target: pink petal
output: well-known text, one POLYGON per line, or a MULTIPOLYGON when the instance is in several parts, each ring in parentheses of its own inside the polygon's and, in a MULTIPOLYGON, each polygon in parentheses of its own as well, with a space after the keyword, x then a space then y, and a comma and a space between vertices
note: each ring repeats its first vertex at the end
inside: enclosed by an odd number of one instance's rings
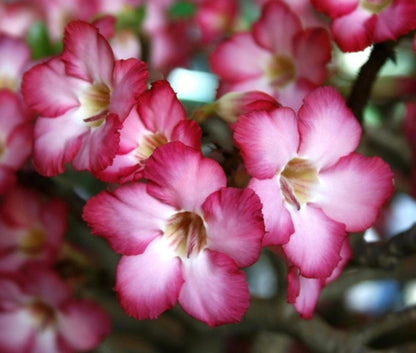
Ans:
POLYGON ((299 130, 301 138, 298 154, 310 160, 318 167, 323 168, 333 164, 340 158, 352 152, 357 148, 361 135, 361 128, 358 122, 346 105, 342 97, 336 90, 331 87, 323 87, 315 90, 308 95, 304 100, 304 104, 299 111, 299 130))
POLYGON ((72 353, 65 347, 59 347, 56 331, 55 329, 49 326, 42 330, 37 331, 34 339, 32 348, 31 353, 72 353))
POLYGON ((113 89, 111 93, 111 97, 109 111, 115 113, 119 116, 120 120, 124 120, 135 103, 137 103, 138 97, 146 90, 147 86, 148 73, 146 64, 142 61, 131 58, 126 60, 119 60, 115 62, 112 81, 113 89))
POLYGON ((144 171, 144 177, 148 179, 147 188, 148 193, 161 201, 166 203, 176 208, 191 211, 198 211, 208 195, 226 185, 226 179, 224 171, 218 163, 211 159, 202 156, 201 152, 190 147, 186 146, 179 142, 172 142, 157 148, 152 155, 146 162, 146 167, 144 171))
POLYGON ((391 4, 379 13, 374 35, 374 41, 379 42, 389 40, 394 40, 401 36, 416 28, 416 3, 412 0, 402 0, 400 1, 392 1, 391 4))
POLYGON ((329 17, 334 18, 345 15, 351 12, 356 9, 359 4, 359 0, 311 0, 312 3, 318 11, 322 12, 329 16, 329 17))
POLYGON ((290 83, 284 87, 280 89, 276 94, 276 98, 279 102, 283 106, 289 107, 296 111, 302 106, 305 96, 315 89, 318 86, 305 78, 300 78, 295 81, 290 83))
POLYGON ((288 108, 278 108, 269 112, 265 111, 256 111, 240 117, 236 124, 234 132, 234 138, 238 147, 239 147, 246 167, 250 175, 260 179, 270 178, 282 169, 286 163, 295 156, 299 142, 299 137, 297 125, 297 120, 294 111, 288 108))
POLYGON ((188 146, 192 147, 196 149, 200 149, 201 147, 202 130, 196 121, 192 120, 185 120, 181 121, 177 124, 172 132, 171 141, 179 141, 188 146))
POLYGON ((342 51, 347 52, 354 52, 363 50, 372 43, 374 39, 373 36, 377 20, 377 16, 369 12, 362 10, 359 6, 356 10, 344 16, 335 19, 331 25, 331 32, 334 39, 342 51))
POLYGON ((342 272, 342 271, 352 257, 353 256, 352 249, 349 243, 349 239, 347 236, 344 241, 340 253, 341 259, 334 270, 330 276, 325 279, 325 284, 327 284, 334 281, 339 277, 342 272))
POLYGON ((160 81, 152 82, 152 88, 139 97, 139 103, 137 107, 139 116, 148 131, 163 133, 166 137, 170 138, 174 127, 181 121, 186 120, 186 113, 182 105, 177 98, 175 93, 167 81, 160 81))
POLYGON ((168 248, 167 242, 160 238, 156 238, 146 249, 144 253, 136 256, 123 256, 118 264, 116 278, 116 289, 120 303, 128 315, 132 316, 137 319, 150 319, 155 318, 165 311, 173 307, 178 299, 179 293, 184 282, 181 271, 181 262, 172 250, 168 248))
POLYGON ((143 165, 138 164, 138 159, 136 155, 134 150, 129 153, 124 154, 116 155, 112 161, 111 165, 100 171, 94 172, 94 176, 103 181, 107 183, 115 183, 124 184, 131 181, 142 179, 143 165))
MULTIPOLYGON (((264 68, 272 53, 258 46, 252 37, 250 33, 240 33, 235 35, 228 40, 218 45, 209 58, 210 66, 213 72, 219 76, 223 80, 230 82, 239 82, 251 78, 258 77, 263 75, 264 68)), ((256 90, 256 87, 251 88, 256 90)))
POLYGON ((34 141, 33 162, 37 171, 44 176, 53 176, 63 172, 65 164, 73 159, 80 147, 82 136, 88 131, 88 127, 74 117, 77 113, 71 109, 68 113, 57 118, 45 118, 39 117, 36 122, 34 133, 34 141))
POLYGON ((13 353, 20 353, 28 351, 31 349, 31 343, 35 334, 35 327, 31 323, 32 319, 26 310, 18 310, 10 312, 0 312, 0 349, 2 352, 13 353))
POLYGON ((201 253, 196 257, 192 257, 183 263, 183 276, 185 281, 179 295, 179 302, 182 308, 190 315, 196 319, 206 323, 210 326, 215 326, 228 323, 237 323, 246 311, 249 305, 249 295, 248 286, 245 280, 245 275, 243 271, 238 270, 234 261, 224 254, 206 250, 201 253))
POLYGON ((77 97, 77 93, 82 89, 83 85, 82 81, 72 77, 68 77, 65 72, 65 67, 63 62, 59 56, 44 63, 35 66, 24 74, 21 88, 25 101, 28 107, 38 112, 41 116, 50 117, 60 116, 72 108, 78 107, 80 104, 77 97))
POLYGON ((264 227, 261 209, 262 205, 257 195, 250 189, 223 188, 209 196, 202 206, 205 221, 207 225, 207 247, 212 250, 227 254, 230 257, 236 262, 239 267, 245 267, 253 264, 259 258, 264 232, 264 227))
POLYGON ((357 232, 365 230, 375 222, 380 208, 392 194, 394 189, 392 181, 393 175, 388 165, 378 157, 370 158, 354 153, 341 159, 337 164, 323 171, 319 174, 320 183, 317 197, 314 201, 319 205, 328 217, 346 225, 347 232, 357 232))
POLYGON ((166 220, 174 213, 174 209, 152 197, 146 193, 146 185, 143 183, 133 183, 118 188, 113 192, 104 191, 94 196, 87 201, 83 211, 83 218, 91 228, 92 233, 103 237, 107 239, 114 251, 127 255, 133 255, 142 253, 148 245, 151 242, 158 236, 162 234, 162 229, 166 220))
POLYGON ((64 50, 62 56, 65 66, 67 74, 92 83, 99 82, 111 87, 112 79, 112 75, 114 64, 114 56, 111 48, 107 41, 99 32, 97 28, 85 22, 77 20, 70 23, 66 26, 63 42, 64 44, 64 50))
POLYGON ((291 57, 293 53, 293 39, 296 34, 302 30, 302 26, 298 17, 292 12, 287 4, 282 1, 270 1, 263 7, 261 17, 257 22, 253 24, 253 36, 256 42, 262 47, 274 53, 283 54, 287 55, 291 57))
POLYGON ((262 74, 244 79, 240 81, 232 81, 228 82, 224 81, 220 81, 217 91, 217 97, 222 97, 225 93, 234 92, 241 92, 245 93, 252 90, 256 90, 261 91, 274 97, 277 95, 276 91, 270 84, 267 78, 267 76, 262 74))
POLYGON ((308 277, 323 278, 329 276, 337 265, 340 260, 340 253, 343 242, 346 236, 345 226, 327 217, 320 209, 311 205, 307 205, 298 210, 291 210, 292 221, 294 225, 295 231, 290 237, 289 242, 283 245, 283 250, 290 262, 299 268, 301 275, 308 277))
POLYGON ((16 183, 16 179, 15 172, 14 170, 6 166, 0 166, 0 194, 2 194, 6 192, 16 183))
POLYGON ((263 246, 276 245, 280 245, 289 242, 289 237, 294 231, 293 223, 289 212, 285 206, 277 177, 272 177, 274 178, 261 180, 254 178, 251 179, 248 185, 249 188, 253 189, 260 198, 263 206, 262 211, 264 218, 266 233, 263 240, 263 246))
POLYGON ((321 85, 327 77, 327 73, 326 64, 331 60, 331 42, 327 31, 322 28, 309 28, 297 35, 294 40, 294 45, 295 51, 294 55, 295 59, 296 73, 297 77, 304 78, 317 85, 321 85))
POLYGON ((299 274, 299 270, 295 267, 291 267, 288 273, 288 302, 293 304, 296 311, 300 314, 302 318, 307 319, 311 319, 313 315, 314 310, 318 301, 321 290, 323 286, 323 280, 320 278, 308 278, 303 276, 299 274))
POLYGON ((105 121, 98 128, 89 128, 87 133, 82 136, 80 147, 72 162, 74 169, 79 171, 84 170, 88 170, 93 173, 102 170, 110 165, 118 149, 120 136, 118 132, 122 125, 122 124, 117 115, 113 114, 109 114, 105 119, 105 121))
POLYGON ((18 125, 8 137, 6 144, 7 144, 6 148, 3 152, 1 159, 1 163, 3 166, 7 166, 16 170, 21 168, 29 157, 32 151, 33 127, 30 123, 23 123, 18 125))
POLYGON ((99 306, 92 302, 85 300, 76 301, 71 300, 61 307, 59 312, 58 319, 59 334, 74 350, 78 351, 91 350, 97 346, 111 330, 111 324, 108 316, 99 306))

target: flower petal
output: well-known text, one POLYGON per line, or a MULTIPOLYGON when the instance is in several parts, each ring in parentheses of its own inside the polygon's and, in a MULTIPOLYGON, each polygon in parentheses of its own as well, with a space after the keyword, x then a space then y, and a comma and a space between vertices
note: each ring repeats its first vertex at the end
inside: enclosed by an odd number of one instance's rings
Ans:
POLYGON ((49 117, 54 117, 59 116, 71 109, 79 106, 78 95, 84 85, 79 79, 66 76, 64 63, 59 56, 44 63, 35 66, 24 74, 21 89, 27 106, 37 112, 42 116, 49 117))
POLYGON ((129 113, 134 104, 136 103, 140 95, 146 90, 147 86, 148 73, 146 64, 142 61, 131 58, 126 60, 119 60, 115 62, 112 81, 113 89, 111 93, 109 111, 117 114, 122 122, 129 113))
POLYGON ((293 54, 293 39, 296 34, 302 30, 302 26, 298 17, 294 14, 286 3, 282 1, 269 1, 263 7, 261 17, 257 22, 253 24, 253 36, 256 42, 262 47, 269 50, 273 53, 284 54, 291 57, 293 54))
POLYGON ((386 200, 392 196, 394 189, 392 180, 393 175, 389 167, 384 161, 377 157, 365 157, 356 153, 354 153, 341 159, 337 164, 323 171, 319 174, 319 178, 320 182, 315 202, 325 213, 329 217, 337 221, 346 225, 347 232, 357 232, 365 230, 373 224, 377 217, 379 210, 386 200))
POLYGON ((264 227, 260 200, 253 190, 249 189, 223 188, 218 191, 211 194, 204 203, 202 207, 205 221, 207 225, 207 247, 212 250, 227 254, 230 257, 236 262, 239 267, 245 267, 253 264, 259 258, 264 232, 264 227))
POLYGON ((114 251, 127 255, 133 255, 142 253, 151 241, 161 234, 165 222, 175 211, 169 206, 160 202, 146 193, 146 185, 143 183, 133 183, 118 188, 113 192, 104 191, 94 196, 87 201, 83 211, 83 218, 91 228, 92 233, 103 237, 107 239, 114 251))
POLYGON ((90 350, 96 347, 110 331, 111 325, 108 315, 99 306, 92 302, 85 300, 70 300, 61 307, 59 311, 58 318, 59 335, 75 350, 78 351, 90 350))
POLYGON ((123 256, 118 264, 116 276, 116 290, 121 305, 127 313, 137 319, 150 319, 158 317, 160 314, 174 306, 178 298, 179 292, 183 284, 183 279, 181 271, 181 261, 169 247, 166 242, 161 238, 157 238, 147 247, 144 253, 134 256, 123 256))
POLYGON ((285 253, 290 262, 300 269, 300 274, 306 277, 323 278, 330 276, 332 272, 337 265, 341 258, 340 253, 343 242, 346 236, 345 226, 329 218, 324 214, 322 210, 311 205, 307 205, 298 210, 292 210, 291 215, 294 225, 295 231, 291 236, 289 242, 282 246, 285 253))
POLYGON ((250 33, 239 33, 222 43, 218 45, 209 58, 210 66, 213 72, 219 76, 223 80, 230 82, 239 82, 251 78, 262 76, 266 64, 272 54, 268 51, 258 46, 252 37, 250 33))
POLYGON ((304 100, 304 104, 299 111, 299 130, 301 138, 298 154, 314 163, 319 168, 323 168, 332 165, 340 158, 352 152, 357 148, 361 135, 361 128, 358 122, 346 105, 341 95, 333 87, 321 87, 310 93, 304 100))
POLYGON ((208 195, 226 185, 226 179, 224 171, 218 163, 211 159, 203 157, 201 152, 185 145, 179 142, 172 142, 157 148, 152 155, 146 162, 146 167, 144 171, 144 177, 148 179, 147 188, 148 193, 162 201, 179 209, 191 211, 198 211, 208 195))
POLYGON ((113 114, 109 114, 105 119, 101 126, 94 128, 89 128, 87 133, 82 136, 80 147, 72 162, 74 169, 79 171, 83 170, 87 170, 93 173, 102 170, 110 165, 118 149, 120 136, 119 133, 122 124, 117 115, 113 114))
POLYGON ((278 108, 269 112, 265 111, 255 111, 245 115, 240 116, 236 124, 234 132, 234 138, 238 147, 239 147, 246 167, 250 175, 260 179, 270 178, 282 169, 287 162, 296 155, 299 142, 299 138, 296 115, 290 108, 278 108))
POLYGON ((356 9, 359 3, 359 0, 311 0, 312 4, 315 6, 317 10, 324 13, 330 17, 335 18, 349 13, 356 9))
POLYGON ((234 261, 226 255, 221 253, 206 250, 195 257, 193 257, 183 263, 183 276, 185 280, 179 295, 179 302, 182 308, 190 315, 196 319, 206 323, 210 326, 215 326, 228 323, 235 323, 239 321, 249 306, 249 293, 248 286, 245 280, 245 275, 243 271, 238 270, 234 261))
POLYGON ((82 135, 88 131, 88 127, 73 118, 77 111, 71 110, 65 114, 57 118, 47 118, 39 117, 36 121, 34 132, 34 143, 33 162, 36 169, 39 173, 45 176, 53 176, 61 173, 64 171, 66 163, 72 160, 79 150, 81 143, 82 135))
POLYGON ((298 268, 292 266, 288 273, 288 302, 294 305, 295 310, 305 319, 311 319, 315 308, 318 301, 321 290, 323 286, 323 280, 320 278, 308 278, 300 275, 298 268))
POLYGON ((92 83, 99 82, 111 87, 112 75, 115 59, 111 48, 108 42, 99 32, 97 28, 83 21, 78 20, 70 22, 66 27, 63 40, 64 46, 62 57, 65 63, 65 68, 67 74, 92 83))
POLYGON ((16 310, 18 311, 6 312, 0 312, 0 349, 2 352, 13 353, 19 353, 29 351, 31 352, 31 343, 35 334, 35 327, 31 325, 32 318, 31 317, 27 310, 16 310))
POLYGON ((377 20, 377 15, 373 14, 370 12, 364 11, 359 6, 356 10, 344 16, 334 19, 331 25, 331 31, 333 38, 342 51, 347 52, 354 52, 363 50, 373 42, 373 36, 377 20))
POLYGON ((262 211, 264 218, 266 233, 263 240, 263 246, 276 245, 280 245, 289 242, 289 236, 294 232, 294 228, 289 211, 285 207, 279 183, 277 177, 272 177, 274 178, 259 180, 261 179, 252 178, 247 186, 252 189, 253 189, 260 198, 263 206, 262 211))

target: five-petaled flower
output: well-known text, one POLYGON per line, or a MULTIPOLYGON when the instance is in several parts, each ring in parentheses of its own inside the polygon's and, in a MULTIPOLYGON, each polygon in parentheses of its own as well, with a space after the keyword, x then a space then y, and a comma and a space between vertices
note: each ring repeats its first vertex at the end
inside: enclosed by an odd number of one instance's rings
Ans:
POLYGON ((189 315, 212 326, 239 321, 249 305, 249 292, 244 273, 240 268, 253 264, 259 258, 264 230, 260 199, 251 189, 226 188, 226 176, 219 164, 213 160, 202 156, 201 152, 178 142, 171 142, 157 148, 147 162, 144 173, 147 183, 138 182, 121 186, 113 192, 102 192, 88 200, 82 215, 94 234, 105 237, 115 251, 123 255, 117 267, 116 280, 116 290, 121 304, 128 314, 138 319, 154 318, 166 310, 173 307, 177 301, 189 315))
MULTIPOLYGON (((315 90, 306 97, 297 115, 291 108, 278 108, 272 112, 256 111, 240 117, 235 128, 234 138, 241 151, 248 172, 252 177, 248 186, 256 192, 262 201, 266 233, 263 245, 280 245, 289 264, 299 269, 299 275, 305 278, 313 278, 325 281, 330 277, 342 258, 340 254, 348 232, 357 232, 365 230, 375 222, 380 207, 393 193, 392 173, 387 164, 377 157, 366 157, 354 152, 358 145, 361 134, 360 126, 337 91, 330 87, 323 87, 315 90)), ((311 315, 311 310, 301 313, 306 317, 311 315)))
POLYGON ((56 273, 48 269, 35 267, 13 275, 0 277, 0 352, 5 353, 33 353, 44 352, 69 353, 94 349, 108 334, 111 327, 109 319, 105 312, 96 304, 88 300, 72 298, 69 286, 60 279, 56 273))
POLYGON ((221 81, 217 93, 219 97, 228 92, 235 91, 242 92, 246 91, 259 90, 274 96, 282 105, 297 109, 301 104, 303 97, 310 91, 323 83, 327 76, 326 65, 331 57, 331 47, 328 32, 322 28, 311 28, 303 29, 300 21, 296 14, 284 3, 280 1, 270 1, 264 5, 260 19, 254 23, 251 32, 239 32, 224 42, 218 45, 210 57, 210 65, 213 72, 218 75, 221 81))
POLYGON ((119 128, 139 96, 146 89, 148 73, 145 63, 136 59, 116 60, 109 44, 94 26, 81 21, 73 21, 65 29, 63 54, 36 66, 24 74, 22 90, 27 105, 40 115, 36 122, 34 136, 34 151, 33 162, 38 171, 43 175, 52 176, 63 172, 65 163, 71 161, 74 169, 95 172, 101 170, 110 165, 119 147, 119 128))

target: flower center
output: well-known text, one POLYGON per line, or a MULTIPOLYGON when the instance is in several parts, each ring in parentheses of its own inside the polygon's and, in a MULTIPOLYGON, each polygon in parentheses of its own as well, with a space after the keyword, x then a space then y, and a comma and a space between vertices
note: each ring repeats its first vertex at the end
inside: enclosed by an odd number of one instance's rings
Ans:
POLYGON ((361 6, 368 11, 369 11, 373 13, 379 13, 385 9, 386 7, 390 5, 391 1, 392 0, 361 0, 360 3, 361 6))
POLYGON ((144 160, 150 157, 156 148, 167 143, 168 141, 166 137, 163 134, 159 133, 154 133, 156 134, 151 134, 143 136, 139 143, 139 145, 136 150, 136 157, 140 160, 144 160))
POLYGON ((280 187, 285 201, 295 207, 299 210, 303 204, 307 203, 310 199, 312 190, 312 186, 318 182, 318 171, 305 159, 296 157, 289 161, 280 175, 280 187))
POLYGON ((202 251, 207 242, 207 237, 206 230, 203 219, 195 213, 187 211, 183 211, 175 214, 169 219, 164 235, 166 238, 175 249, 176 253, 181 257, 190 257, 191 255, 195 255, 202 251))
POLYGON ((44 230, 37 227, 29 230, 24 237, 20 240, 19 244, 19 248, 21 252, 22 252, 26 255, 31 257, 35 257, 41 253, 44 246, 46 240, 46 236, 44 230))
POLYGON ((28 308, 33 319, 36 327, 39 329, 43 329, 50 325, 55 324, 56 320, 55 310, 49 305, 39 300, 36 300, 30 304, 28 308))
POLYGON ((289 56, 283 55, 274 55, 270 60, 266 68, 265 74, 269 81, 272 86, 276 88, 281 88, 285 86, 294 79, 295 75, 295 66, 293 60, 289 56))
POLYGON ((12 91, 16 91, 17 89, 18 84, 17 80, 13 77, 10 77, 4 74, 0 75, 0 89, 8 89, 12 91))
POLYGON ((97 127, 101 125, 105 119, 110 102, 110 96, 111 92, 109 87, 101 83, 95 83, 87 89, 81 99, 81 104, 84 108, 85 115, 89 118, 84 119, 84 123, 85 121, 89 127, 97 127))

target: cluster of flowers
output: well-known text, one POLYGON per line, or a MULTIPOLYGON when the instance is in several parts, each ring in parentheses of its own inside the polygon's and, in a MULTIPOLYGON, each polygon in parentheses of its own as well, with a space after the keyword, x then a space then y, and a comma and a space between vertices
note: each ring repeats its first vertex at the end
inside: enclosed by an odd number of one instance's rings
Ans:
MULTIPOLYGON (((44 19, 52 39, 60 36, 63 16, 76 19, 65 26, 62 52, 37 63, 30 62, 30 52, 23 40, 4 34, 0 36, 0 53, 5 53, 0 73, 0 95, 0 153, 0 189, 3 193, 15 183, 15 174, 32 154, 33 165, 40 174, 50 177, 64 172, 67 162, 77 171, 88 171, 98 179, 118 186, 91 197, 84 208, 83 217, 93 233, 106 239, 115 252, 123 254, 117 268, 115 289, 122 306, 128 314, 139 319, 154 318, 178 303, 189 315, 212 326, 239 321, 249 306, 250 295, 243 268, 256 263, 263 247, 269 247, 285 260, 288 270, 288 300, 305 319, 311 317, 323 287, 338 277, 351 255, 348 233, 364 231, 375 222, 380 208, 393 192, 392 171, 379 157, 366 157, 355 152, 361 138, 361 127, 334 87, 322 87, 327 78, 333 40, 345 51, 359 50, 372 43, 396 38, 416 27, 416 4, 409 0, 383 1, 349 1, 313 0, 312 4, 333 19, 330 25, 321 23, 316 11, 308 1, 280 1, 263 1, 261 15, 249 31, 238 32, 219 44, 214 44, 230 30, 237 28, 237 6, 235 1, 192 1, 189 17, 177 19, 173 13, 176 1, 91 1, 87 7, 82 1, 39 1, 2 4, 1 17, 44 19), (227 186, 227 176, 220 164, 201 152, 202 128, 193 120, 188 120, 184 109, 167 81, 149 79, 149 69, 164 72, 186 60, 197 43, 214 45, 209 61, 212 71, 220 77, 217 102, 200 110, 205 115, 214 111, 228 122, 250 180, 243 188, 227 186), (152 45, 148 63, 137 59, 139 48, 123 53, 115 40, 114 23, 110 17, 95 18, 96 13, 115 14, 145 6, 144 27, 152 45), (345 25, 356 34, 345 38, 345 25), (191 29, 198 28, 197 40, 191 29), (178 42, 187 44, 178 50, 178 42)), ((30 351, 53 351, 39 348, 54 343, 57 351, 91 349, 108 331, 108 324, 103 313, 91 302, 70 301, 68 289, 53 273, 43 270, 15 280, 7 276, 1 280, 0 323, 0 345, 5 352, 30 351), (26 340, 19 340, 10 327, 22 326, 26 340)), ((41 257, 51 263, 63 233, 61 207, 39 206, 39 198, 28 203, 29 211, 23 211, 16 205, 35 198, 28 192, 17 189, 11 196, 4 195, 2 209, 6 222, 0 225, 2 233, 10 230, 10 236, 0 238, 5 265, 21 266, 22 256, 38 254, 40 243, 44 244, 41 257), (46 236, 46 222, 52 223, 51 238, 46 236), (29 216, 33 208, 39 216, 29 216), (18 208, 19 216, 11 214, 18 208)), ((28 27, 15 28, 24 33, 28 27)))

